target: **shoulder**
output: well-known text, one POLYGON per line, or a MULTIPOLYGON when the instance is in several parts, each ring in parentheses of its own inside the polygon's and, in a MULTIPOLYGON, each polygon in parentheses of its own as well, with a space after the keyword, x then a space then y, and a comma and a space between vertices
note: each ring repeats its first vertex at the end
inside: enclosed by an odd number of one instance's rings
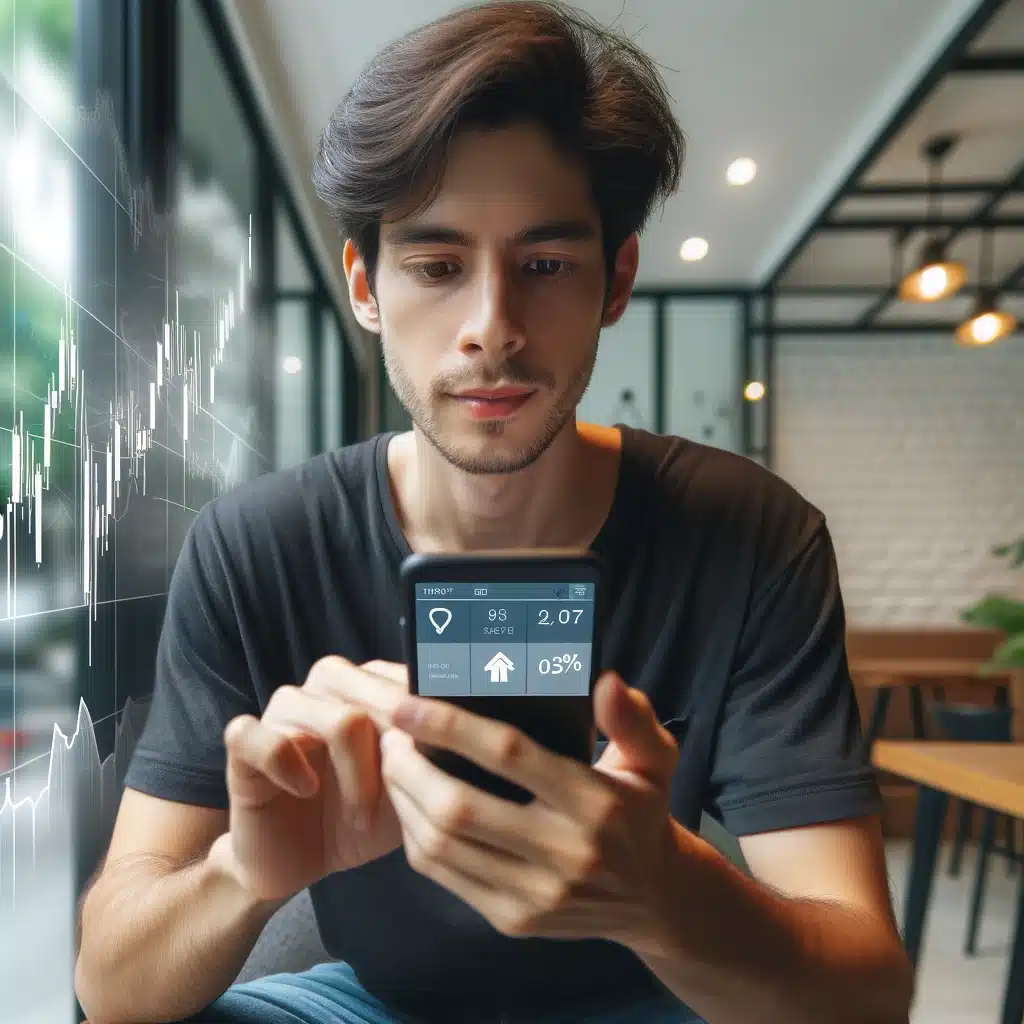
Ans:
POLYGON ((640 486, 653 489, 647 500, 662 510, 678 529, 699 540, 725 562, 744 554, 755 576, 764 578, 772 575, 827 531, 825 514, 793 486, 771 470, 742 455, 678 437, 632 431, 632 446, 641 469, 640 486))

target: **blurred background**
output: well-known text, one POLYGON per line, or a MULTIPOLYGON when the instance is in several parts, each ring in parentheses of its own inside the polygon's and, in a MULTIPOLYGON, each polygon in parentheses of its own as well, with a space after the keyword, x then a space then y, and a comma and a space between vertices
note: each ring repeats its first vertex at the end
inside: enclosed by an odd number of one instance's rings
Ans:
MULTIPOLYGON (((681 435, 747 455, 787 479, 827 513, 835 539, 850 624, 849 650, 869 746, 880 768, 895 904, 920 971, 914 1024, 1020 1022, 1024 996, 1019 819, 1024 817, 1024 727, 1014 709, 1024 702, 1024 348, 1017 320, 1024 317, 1024 0, 577 0, 576 5, 637 39, 660 65, 689 144, 683 186, 643 234, 638 284, 623 321, 606 331, 580 419, 681 435)), ((108 842, 128 758, 145 715, 167 584, 185 533, 200 506, 244 480, 408 423, 384 376, 376 339, 359 329, 348 306, 339 240, 308 179, 318 133, 364 62, 393 37, 458 6, 441 0, 384 0, 357 8, 340 0, 0 0, 0 966, 0 1018, 49 1024, 78 1020, 72 986, 74 902, 108 842)), ((735 844, 710 821, 707 834, 740 861, 735 844)))

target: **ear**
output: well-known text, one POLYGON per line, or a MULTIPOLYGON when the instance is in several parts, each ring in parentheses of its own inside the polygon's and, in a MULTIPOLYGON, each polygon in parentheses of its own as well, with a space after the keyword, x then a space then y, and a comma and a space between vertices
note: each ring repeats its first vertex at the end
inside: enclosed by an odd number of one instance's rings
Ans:
POLYGON ((343 264, 347 281, 351 306, 358 323, 365 329, 373 333, 380 334, 381 330, 379 311, 376 301, 370 291, 366 267, 352 240, 347 238, 343 246, 343 264))
POLYGON ((628 304, 637 273, 639 260, 639 240, 635 231, 625 240, 617 253, 611 286, 606 302, 601 327, 611 326, 621 318, 628 304))

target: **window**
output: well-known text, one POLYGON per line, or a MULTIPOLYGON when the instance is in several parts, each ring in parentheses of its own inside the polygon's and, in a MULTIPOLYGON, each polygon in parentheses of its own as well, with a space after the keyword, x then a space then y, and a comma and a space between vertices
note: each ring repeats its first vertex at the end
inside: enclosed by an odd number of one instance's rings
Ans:
POLYGON ((321 403, 322 418, 321 437, 324 450, 334 450, 343 444, 343 427, 344 375, 345 371, 343 347, 344 343, 339 327, 337 315, 332 309, 322 308, 320 312, 322 319, 323 360, 321 379, 322 396, 321 403))

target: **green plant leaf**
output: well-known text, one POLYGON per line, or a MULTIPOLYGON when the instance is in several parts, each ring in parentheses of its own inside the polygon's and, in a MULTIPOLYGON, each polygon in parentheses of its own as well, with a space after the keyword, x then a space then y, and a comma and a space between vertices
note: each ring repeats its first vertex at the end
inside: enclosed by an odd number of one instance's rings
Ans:
POLYGON ((1005 557, 1009 557, 1011 568, 1017 568, 1024 565, 1024 536, 1023 536, 1007 544, 1001 544, 992 549, 992 555, 1000 558, 1005 557))
POLYGON ((1024 602, 1001 595, 994 594, 986 597, 962 613, 963 620, 973 626, 998 630, 1012 637, 1016 634, 1024 634, 1024 602))
POLYGON ((1024 669, 1024 632, 1008 639, 995 651, 990 663, 990 668, 1003 669, 1024 669))

